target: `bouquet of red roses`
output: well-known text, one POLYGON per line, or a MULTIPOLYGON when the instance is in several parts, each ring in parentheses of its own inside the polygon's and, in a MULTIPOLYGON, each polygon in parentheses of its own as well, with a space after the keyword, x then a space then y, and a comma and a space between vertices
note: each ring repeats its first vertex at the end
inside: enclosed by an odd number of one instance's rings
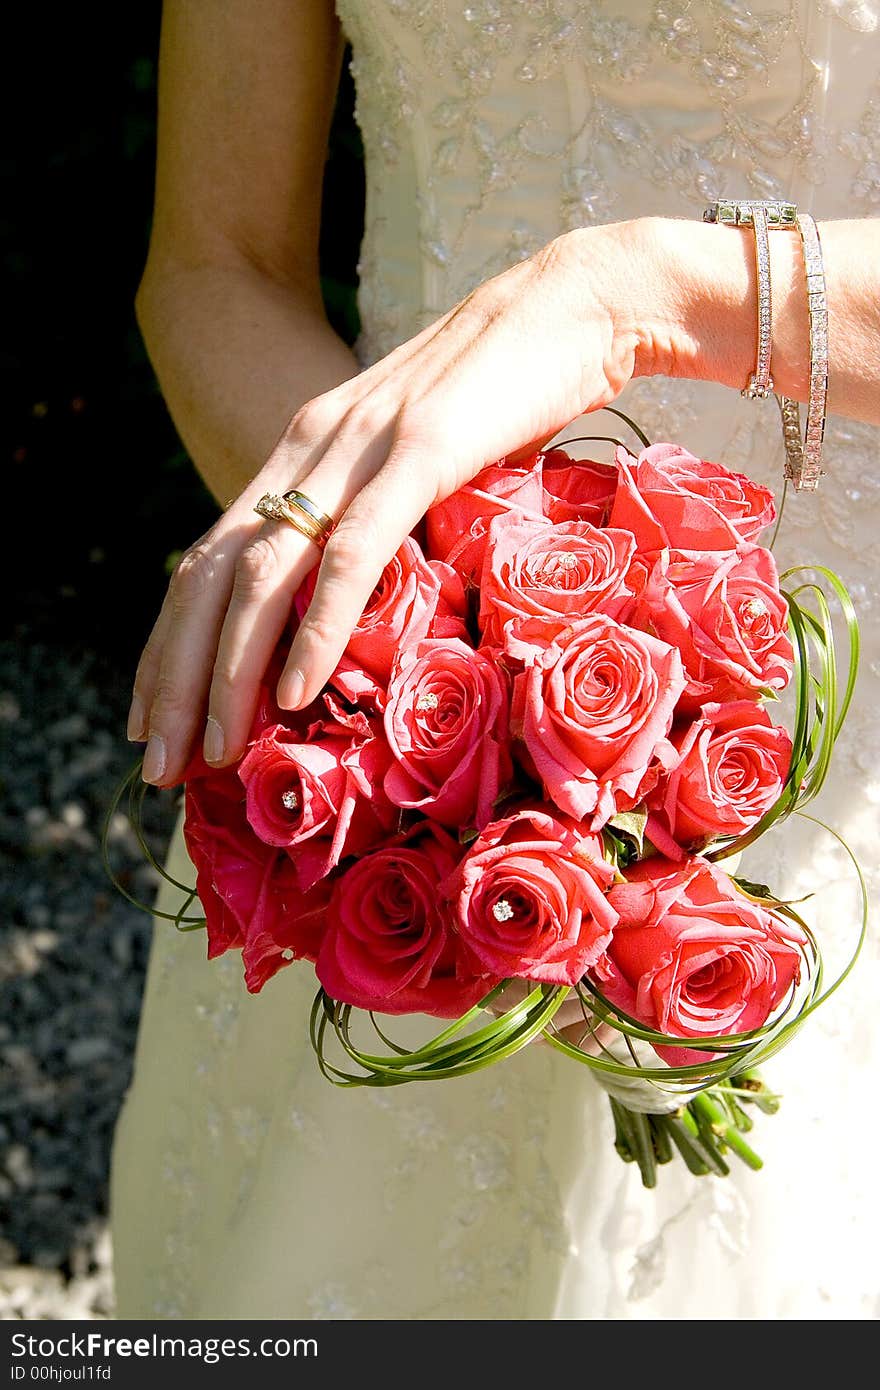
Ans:
MULTIPOLYGON (((610 1091, 618 1151, 652 1184, 656 1165, 679 1151, 694 1172, 725 1172, 728 1149, 759 1165, 745 1138, 748 1100, 773 1108, 754 1067, 786 1040, 822 997, 818 942, 792 906, 720 867, 773 822, 803 806, 820 787, 853 688, 858 631, 846 591, 832 574, 822 574, 846 616, 851 648, 846 687, 839 691, 829 604, 816 578, 783 593, 772 554, 758 539, 776 515, 772 494, 752 481, 667 443, 633 454, 619 444, 613 464, 575 460, 560 447, 515 464, 498 461, 433 510, 388 565, 333 677, 309 709, 280 710, 272 694, 292 635, 289 630, 265 679, 247 751, 236 766, 217 771, 196 757, 187 774, 185 831, 211 956, 240 949, 247 988, 256 993, 286 964, 312 961, 320 984, 311 1019, 312 1041, 327 1078, 348 1086, 442 1079, 502 1060, 538 1036, 593 1069, 610 1091), (417 1013, 453 1021, 415 1050, 368 1051, 353 1038, 358 1019, 417 1013), (795 676, 790 732, 769 710, 795 676)), ((311 597, 308 584, 296 598, 293 625, 311 597)))

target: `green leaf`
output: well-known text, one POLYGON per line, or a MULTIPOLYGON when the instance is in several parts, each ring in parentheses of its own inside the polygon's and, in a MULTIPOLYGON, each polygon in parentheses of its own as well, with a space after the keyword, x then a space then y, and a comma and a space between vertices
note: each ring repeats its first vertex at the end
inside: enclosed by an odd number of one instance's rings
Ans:
POLYGON ((610 831, 607 825, 602 829, 603 855, 608 862, 612 863, 619 874, 621 869, 628 867, 637 857, 633 843, 629 840, 610 831))
POLYGON ((768 885, 751 881, 742 876, 734 875, 733 882, 745 893, 750 897, 775 903, 777 899, 768 885))
POLYGON ((643 853, 645 829, 648 817, 647 810, 643 807, 638 807, 631 810, 616 813, 608 823, 622 836, 634 843, 636 851, 636 857, 641 858, 643 853))

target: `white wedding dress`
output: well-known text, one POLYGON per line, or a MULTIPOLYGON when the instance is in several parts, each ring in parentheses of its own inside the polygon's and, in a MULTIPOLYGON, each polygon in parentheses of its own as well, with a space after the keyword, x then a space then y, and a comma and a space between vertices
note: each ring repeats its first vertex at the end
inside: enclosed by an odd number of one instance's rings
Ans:
MULTIPOLYGON (((765 1071, 784 1099, 777 1117, 758 1116, 754 1139, 766 1162, 758 1174, 738 1165, 728 1179, 694 1178, 678 1163, 663 1169, 653 1192, 614 1154, 608 1102, 588 1071, 540 1044, 470 1079, 384 1090, 338 1091, 321 1078, 307 1036, 315 976, 305 963, 280 972, 257 998, 245 993, 238 954, 207 964, 204 937, 157 922, 134 1074, 116 1134, 111 1205, 119 1318, 461 1319, 872 1318, 880 1312, 877 1085, 880 1068, 880 969, 872 939, 851 978, 765 1071)), ((819 218, 880 215, 880 4, 849 0, 436 0, 338 0, 352 46, 367 165, 367 217, 361 264, 362 363, 371 362, 432 320, 476 284, 569 227, 650 213, 695 217, 716 196, 788 196, 819 218)), ((826 474, 818 494, 789 498, 776 553, 781 563, 810 559, 838 570, 858 602, 865 642, 859 691, 818 813, 845 835, 876 885, 880 836, 880 652, 877 633, 880 430, 834 417, 827 429, 826 474)), ((657 378, 636 383, 620 401, 654 440, 672 439, 778 487, 782 469, 776 403, 749 403, 730 390, 657 378)), ((750 852, 742 870, 792 896, 816 890, 804 910, 819 931, 834 969, 856 940, 854 874, 832 838, 811 825, 789 826, 750 852)), ((179 831, 171 848, 171 872, 192 882, 179 831)), ((604 415, 581 431, 611 434, 604 415)))

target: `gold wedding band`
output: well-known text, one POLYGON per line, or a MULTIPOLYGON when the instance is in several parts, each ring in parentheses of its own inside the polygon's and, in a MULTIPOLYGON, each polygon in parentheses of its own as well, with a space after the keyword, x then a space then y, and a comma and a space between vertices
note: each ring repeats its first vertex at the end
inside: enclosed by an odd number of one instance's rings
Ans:
POLYGON ((291 490, 283 495, 286 502, 306 513, 320 528, 328 533, 332 531, 335 525, 334 519, 329 515, 319 510, 313 502, 305 494, 298 490, 291 490))
POLYGON ((267 492, 255 505, 254 510, 267 519, 285 521, 309 539, 322 550, 336 525, 331 516, 320 511, 311 500, 298 490, 293 490, 281 496, 267 492))

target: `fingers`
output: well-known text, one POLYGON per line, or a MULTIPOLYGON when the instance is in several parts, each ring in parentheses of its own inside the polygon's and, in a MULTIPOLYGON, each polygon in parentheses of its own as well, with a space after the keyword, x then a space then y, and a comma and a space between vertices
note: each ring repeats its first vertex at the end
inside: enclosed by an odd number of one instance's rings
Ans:
POLYGON ((231 546, 202 541, 185 554, 172 577, 163 611, 166 615, 162 633, 162 646, 157 668, 155 656, 151 656, 149 665, 152 688, 146 693, 148 732, 143 771, 144 781, 169 786, 181 780, 193 748, 204 711, 213 659, 232 579, 231 546))
MULTIPOLYGON (((288 620, 295 593, 322 556, 319 547, 287 521, 271 521, 248 543, 237 561, 229 605, 220 636, 210 693, 205 742, 205 758, 218 767, 234 761, 244 753, 259 693, 259 683, 288 620)), ((320 512, 339 517, 360 487, 376 473, 388 451, 391 429, 377 412, 367 424, 363 407, 353 411, 339 429, 332 448, 306 478, 297 483, 320 512)), ((287 708, 299 707, 304 686, 291 667, 283 687, 287 708)))
POLYGON ((285 521, 269 521, 242 551, 236 564, 228 608, 218 640, 211 681, 204 741, 204 757, 213 765, 222 766, 236 760, 244 752, 259 695, 259 686, 275 647, 289 619, 294 593, 321 556, 317 547, 285 521))
MULTIPOLYGON (((278 700, 282 707, 300 708, 315 698, 334 671, 384 569, 406 537, 435 499, 436 485, 432 470, 426 464, 425 449, 418 450, 414 441, 398 440, 375 476, 355 496, 340 519, 325 548, 318 573, 314 595, 298 629, 278 686, 278 700)), ((325 482, 324 473, 334 466, 323 461, 303 486, 308 495, 318 497, 325 482)))
MULTIPOLYGON (((206 754, 217 751, 217 731, 211 726, 205 731, 205 714, 225 615, 236 583, 245 589, 260 553, 273 543, 261 542, 256 554, 250 554, 239 571, 236 561, 263 526, 253 506, 263 491, 290 487, 298 474, 306 472, 324 448, 316 415, 327 406, 319 401, 311 409, 300 412, 261 471, 209 532, 185 553, 174 572, 161 611, 139 663, 129 719, 130 737, 147 740, 143 771, 144 780, 167 787, 182 779, 182 775, 204 730, 207 742, 206 754)), ((252 691, 244 691, 242 719, 246 718, 247 702, 256 700, 260 673, 252 673, 252 691)), ((263 626, 275 621, 271 607, 263 626)))
POLYGON ((295 591, 320 559, 315 593, 294 640, 277 692, 280 705, 294 709, 310 703, 331 676, 387 562, 431 505, 470 478, 483 461, 523 447, 522 439, 545 440, 582 408, 579 371, 562 373, 553 368, 543 385, 524 361, 521 344, 533 327, 553 321, 553 352, 560 322, 579 347, 572 357, 580 364, 580 317, 565 313, 528 262, 505 272, 373 367, 305 405, 292 422, 267 463, 210 534, 183 558, 139 667, 131 719, 133 738, 149 734, 144 777, 164 786, 181 779, 196 740, 203 733, 205 758, 218 767, 234 762, 244 751, 262 678, 288 618, 295 591), (316 506, 339 520, 322 556, 313 542, 284 521, 259 525, 252 508, 263 491, 284 492, 299 486, 316 506), (457 421, 455 448, 449 448, 450 421, 457 421), (540 290, 540 313, 529 307, 540 290), (439 428, 427 430, 427 411, 439 428))

